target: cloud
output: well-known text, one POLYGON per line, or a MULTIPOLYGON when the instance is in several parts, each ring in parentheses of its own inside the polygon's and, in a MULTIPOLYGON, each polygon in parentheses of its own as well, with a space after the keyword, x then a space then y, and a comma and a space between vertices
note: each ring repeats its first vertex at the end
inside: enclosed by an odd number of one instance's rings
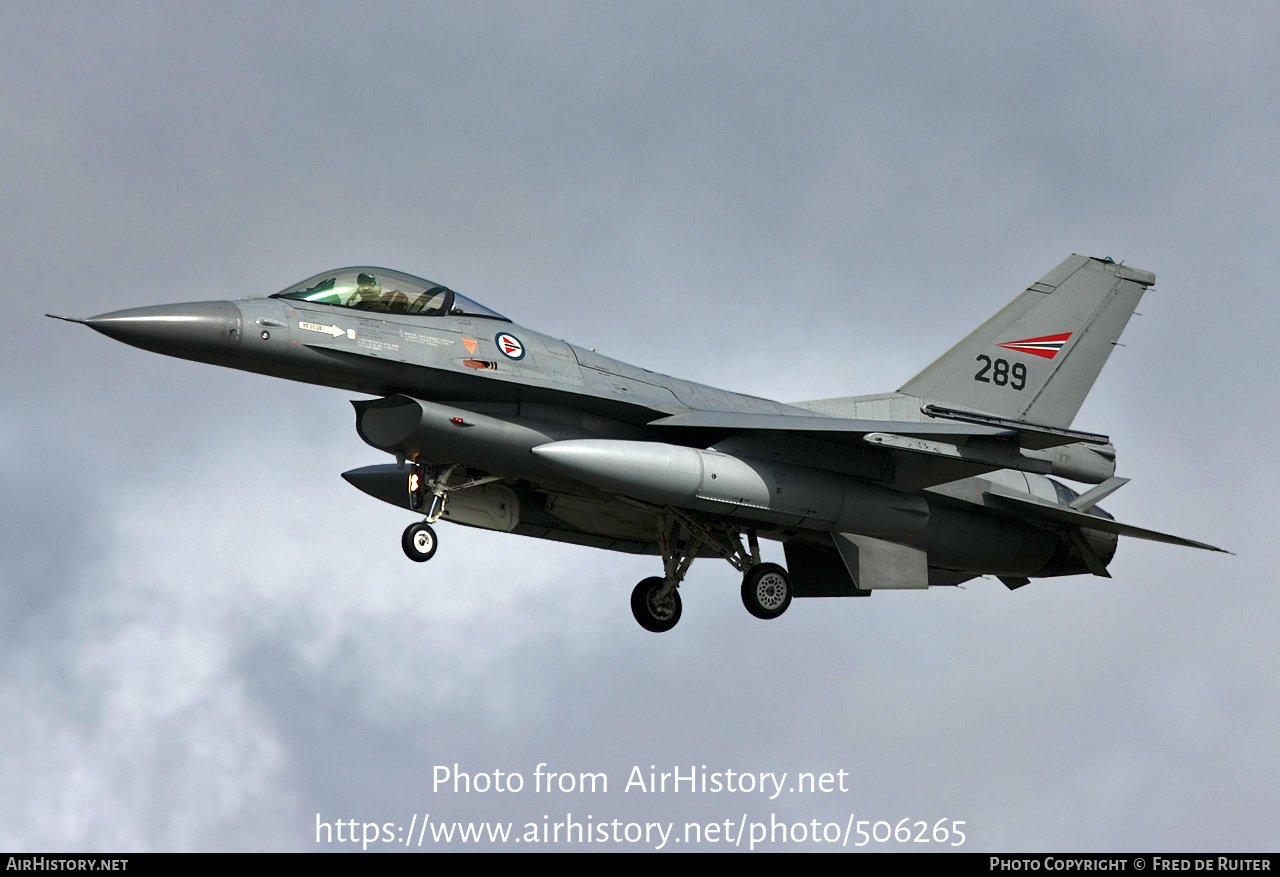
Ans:
POLYGON ((174 13, 144 8, 17 10, 0 39, 0 128, 8 145, 0 206, 9 341, 0 350, 0 553, 0 765, 10 790, 0 811, 0 843, 10 849, 314 849, 315 818, 406 823, 415 815, 538 822, 566 813, 635 820, 813 819, 966 820, 970 849, 1240 849, 1273 841, 1276 607, 1268 442, 1276 411, 1267 358, 1277 186, 1262 144, 1274 141, 1275 100, 1258 71, 1276 36, 1241 6, 1216 19, 1084 4, 1047 10, 814 7, 802 18, 773 6, 550 6, 223 9, 174 13), (47 310, 81 316, 141 304, 267 294, 333 264, 381 263, 442 281, 528 325, 652 369, 787 400, 894 389, 1072 250, 1123 258, 1160 274, 1078 422, 1116 437, 1129 486, 1106 502, 1121 519, 1226 545, 1236 558, 1124 541, 1108 579, 1057 579, 1009 593, 996 582, 857 600, 799 600, 781 620, 761 624, 743 613, 729 566, 699 561, 685 586, 681 626, 657 637, 633 624, 626 597, 656 561, 449 527, 431 564, 410 565, 396 544, 407 517, 350 489, 337 474, 382 459, 356 439, 343 393, 152 356, 40 315, 47 310), (849 772, 849 793, 780 796, 623 793, 629 771, 708 765, 709 770, 849 772), (609 794, 457 794, 432 789, 436 765, 470 770, 606 772, 609 794))

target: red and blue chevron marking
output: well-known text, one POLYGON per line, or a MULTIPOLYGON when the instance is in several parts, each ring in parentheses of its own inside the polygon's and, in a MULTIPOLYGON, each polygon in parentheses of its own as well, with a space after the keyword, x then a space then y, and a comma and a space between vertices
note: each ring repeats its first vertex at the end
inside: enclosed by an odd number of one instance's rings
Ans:
POLYGON ((999 347, 1051 359, 1061 350, 1073 333, 1064 333, 1014 341, 998 344, 999 347))

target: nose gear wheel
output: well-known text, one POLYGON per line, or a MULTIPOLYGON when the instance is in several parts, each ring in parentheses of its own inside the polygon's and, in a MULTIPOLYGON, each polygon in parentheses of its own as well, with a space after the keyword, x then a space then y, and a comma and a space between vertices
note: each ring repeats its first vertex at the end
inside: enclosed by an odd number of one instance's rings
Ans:
POLYGON ((434 530, 427 522, 419 522, 408 526, 402 536, 402 547, 408 559, 418 562, 424 562, 433 558, 438 546, 438 541, 434 530))

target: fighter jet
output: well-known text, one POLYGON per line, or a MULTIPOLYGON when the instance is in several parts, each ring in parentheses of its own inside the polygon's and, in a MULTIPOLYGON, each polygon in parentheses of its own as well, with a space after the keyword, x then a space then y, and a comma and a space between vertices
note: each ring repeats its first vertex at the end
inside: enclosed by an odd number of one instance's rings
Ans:
POLYGON ((1116 448, 1107 436, 1072 429, 1074 418, 1154 275, 1113 261, 1073 254, 895 392, 785 404, 661 375, 529 329, 447 287, 397 271, 362 266, 326 271, 267 297, 133 308, 77 321, 109 337, 149 351, 373 396, 354 402, 358 436, 396 461, 352 470, 342 476, 361 491, 421 517, 402 533, 402 549, 412 561, 428 562, 438 550, 437 521, 662 558, 661 574, 644 579, 631 591, 631 612, 646 631, 670 631, 682 617, 680 587, 696 557, 720 557, 742 573, 741 602, 756 619, 777 619, 796 597, 866 597, 876 590, 954 586, 987 574, 1016 590, 1035 578, 1088 574, 1106 577, 1120 535, 1221 552, 1214 546, 1117 522, 1097 504, 1129 480, 1116 476, 1116 448), (761 561, 760 538, 781 541, 787 566, 761 561), (1093 486, 1081 493, 1049 475, 1093 486))

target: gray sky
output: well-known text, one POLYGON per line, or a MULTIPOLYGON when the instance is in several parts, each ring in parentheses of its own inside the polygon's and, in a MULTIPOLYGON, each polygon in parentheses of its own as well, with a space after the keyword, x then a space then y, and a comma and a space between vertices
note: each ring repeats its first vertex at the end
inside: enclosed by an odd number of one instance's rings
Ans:
POLYGON ((417 812, 442 820, 733 820, 965 820, 968 850, 1275 850, 1280 802, 1275 519, 1277 406, 1270 344, 1276 317, 1280 18, 1270 4, 574 4, 6 4, 0 40, 0 257, 8 288, 0 420, 0 849, 314 850, 315 819, 404 824, 417 812), (996 581, 860 600, 802 600, 767 625, 743 612, 728 564, 698 562, 685 586, 682 624, 662 637, 641 631, 627 609, 630 589, 657 561, 445 526, 432 564, 409 564, 397 543, 408 516, 350 489, 340 471, 384 460, 356 437, 347 394, 150 355, 39 315, 267 294, 331 266, 380 264, 441 281, 531 327, 659 371, 787 401, 892 390, 1071 252, 1119 258, 1159 275, 1075 425, 1114 436, 1129 485, 1105 504, 1119 519, 1227 546, 1234 557, 1124 540, 1110 579, 1043 580, 1012 594, 996 581), (850 792, 823 795, 623 793, 632 765, 663 770, 848 771, 850 792), (432 793, 433 766, 532 773, 540 761, 559 771, 605 771, 608 795, 432 793))

